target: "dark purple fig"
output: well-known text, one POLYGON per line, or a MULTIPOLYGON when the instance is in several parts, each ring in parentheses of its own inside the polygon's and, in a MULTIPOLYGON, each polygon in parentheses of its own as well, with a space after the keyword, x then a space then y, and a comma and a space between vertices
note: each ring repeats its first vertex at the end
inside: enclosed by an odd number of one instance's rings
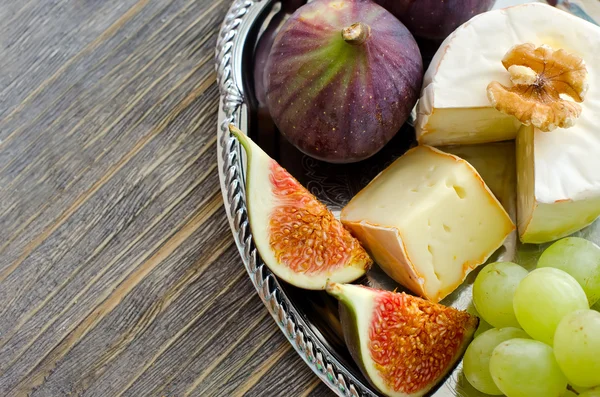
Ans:
POLYGON ((254 92, 260 108, 266 107, 266 85, 264 82, 265 68, 268 57, 276 35, 280 28, 289 17, 296 10, 302 5, 306 3, 306 0, 288 0, 280 4, 281 8, 269 21, 265 29, 259 39, 254 52, 254 67, 253 71, 254 85, 254 92))
POLYGON ((416 36, 437 40, 443 39, 447 36, 459 26, 474 16, 481 13, 490 10, 493 6, 496 0, 374 0, 384 7, 402 21, 411 32, 416 36))
POLYGON ((275 40, 267 64, 266 75, 268 108, 279 130, 292 144, 305 153, 320 160, 336 163, 349 163, 368 158, 380 150, 398 131, 409 115, 417 99, 421 86, 423 71, 422 62, 418 47, 410 32, 392 15, 377 4, 362 0, 316 0, 297 10, 282 27, 275 40))

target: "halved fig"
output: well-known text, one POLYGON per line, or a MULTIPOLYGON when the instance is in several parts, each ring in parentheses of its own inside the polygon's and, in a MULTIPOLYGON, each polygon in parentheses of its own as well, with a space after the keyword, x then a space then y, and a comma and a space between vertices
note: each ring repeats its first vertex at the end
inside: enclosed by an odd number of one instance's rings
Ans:
POLYGON ((423 396, 440 382, 461 357, 471 340, 478 325, 478 319, 466 312, 427 301, 417 297, 403 293, 377 290, 358 285, 328 283, 327 292, 339 300, 340 318, 347 346, 353 358, 369 382, 382 393, 391 397, 416 397, 423 396))
POLYGON ((248 137, 234 126, 230 126, 230 131, 239 141, 245 149, 247 156, 246 196, 249 220, 255 244, 264 262, 276 276, 297 287, 314 290, 324 289, 328 280, 336 282, 349 282, 355 280, 365 274, 372 264, 372 260, 356 239, 346 230, 333 214, 291 175, 248 137))

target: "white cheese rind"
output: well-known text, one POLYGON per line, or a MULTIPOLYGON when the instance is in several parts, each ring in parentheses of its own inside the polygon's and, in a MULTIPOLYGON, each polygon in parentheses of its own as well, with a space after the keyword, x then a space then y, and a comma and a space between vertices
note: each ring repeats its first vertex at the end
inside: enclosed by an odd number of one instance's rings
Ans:
POLYGON ((398 282, 420 295, 434 302, 441 300, 459 286, 469 272, 482 263, 497 249, 502 245, 505 239, 515 228, 509 216, 472 166, 462 159, 427 146, 419 146, 409 151, 380 174, 342 210, 341 220, 359 239, 383 270, 398 282))
POLYGON ((369 251, 377 253, 376 261, 379 265, 390 277, 414 292, 422 296, 428 295, 425 289, 425 278, 430 279, 429 284, 435 284, 434 286, 428 285, 431 289, 440 289, 440 284, 436 277, 432 268, 428 267, 421 268, 417 270, 409 258, 403 243, 401 234, 396 228, 372 224, 366 221, 360 222, 344 222, 344 225, 351 231, 354 236, 359 236, 362 245, 368 248, 369 251))
POLYGON ((529 42, 539 45, 545 44, 557 49, 563 49, 584 59, 588 72, 589 89, 582 104, 582 113, 573 127, 546 132, 533 131, 531 157, 521 164, 531 170, 520 169, 520 175, 529 174, 527 178, 521 177, 518 189, 519 235, 523 242, 544 242, 567 235, 590 223, 600 212, 600 40, 600 27, 550 6, 539 3, 531 3, 485 13, 475 17, 459 28, 445 40, 424 77, 424 88, 419 103, 416 127, 418 140, 423 143, 438 145, 450 143, 468 143, 499 140, 504 130, 504 139, 515 137, 519 127, 516 121, 513 128, 504 120, 489 116, 500 113, 493 110, 486 96, 486 87, 492 80, 510 86, 509 75, 502 65, 501 60, 509 49, 515 45, 529 42), (446 131, 442 119, 436 120, 437 114, 464 119, 462 132, 458 124, 449 123, 446 131), (456 110, 461 116, 451 116, 456 110))
MULTIPOLYGON (((518 206, 518 228, 521 241, 528 243, 542 243, 555 240, 569 235, 592 223, 600 214, 600 196, 583 198, 576 200, 569 199, 565 200, 561 199, 551 202, 543 202, 540 198, 538 187, 540 180, 537 176, 537 165, 536 141, 543 133, 536 133, 533 127, 522 126, 517 138, 517 179, 519 195, 518 206)), ((573 178, 581 176, 574 173, 573 178)))

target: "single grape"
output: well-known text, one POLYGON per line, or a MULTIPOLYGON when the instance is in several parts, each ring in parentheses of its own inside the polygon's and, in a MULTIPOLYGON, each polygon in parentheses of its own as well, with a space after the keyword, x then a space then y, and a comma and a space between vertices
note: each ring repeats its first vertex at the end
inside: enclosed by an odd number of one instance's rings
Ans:
POLYGON ((520 327, 514 313, 513 304, 513 298, 514 292, 521 280, 527 276, 528 272, 523 267, 511 262, 497 262, 485 266, 478 275, 473 286, 473 302, 478 312, 484 320, 496 328, 509 327, 520 327))
POLYGON ((565 390, 561 395, 560 393, 560 397, 576 397, 579 395, 574 392, 570 390, 565 390))
POLYGON ((551 267, 560 269, 566 272, 575 278, 582 287, 588 298, 590 306, 597 302, 600 298, 600 248, 592 242, 582 238, 576 237, 568 237, 557 241, 545 250, 540 257, 537 266, 538 268, 545 267, 551 267))
POLYGON ((579 394, 579 397, 600 397, 600 388, 592 388, 594 389, 590 389, 584 392, 579 394))
POLYGON ((570 383, 570 387, 578 393, 580 394, 590 389, 589 387, 584 387, 571 384, 570 383))
POLYGON ((461 396, 478 397, 486 397, 490 395, 481 392, 473 387, 467 380, 462 370, 458 375, 456 386, 456 389, 462 393, 461 396))
POLYGON ((516 338, 529 338, 527 334, 521 329, 510 327, 499 329, 491 329, 476 337, 466 350, 463 360, 463 371, 467 380, 476 389, 484 393, 492 395, 501 395, 503 394, 495 384, 490 374, 489 367, 489 362, 492 352, 496 346, 505 341, 516 338))
POLYGON ((586 387, 592 387, 600 385, 600 313, 592 310, 581 310, 566 315, 558 325, 554 338, 554 351, 557 362, 571 384, 586 387))
POLYGON ((484 320, 480 318, 479 325, 477 329, 474 334, 475 339, 476 338, 483 333, 489 330, 494 329, 494 327, 492 326, 484 320))
POLYGON ((479 324, 477 329, 474 334, 474 338, 478 337, 480 334, 490 329, 495 328, 485 321, 477 311, 474 305, 473 301, 471 301, 465 310, 469 313, 479 318, 479 324))
POLYGON ((503 342, 494 349, 490 361, 490 373, 497 387, 508 397, 543 397, 558 396, 566 390, 567 380, 557 364, 551 347, 539 341, 518 338, 503 342))
POLYGON ((566 314, 583 309, 589 309, 587 298, 582 288, 574 278, 562 270, 553 268, 540 268, 534 270, 523 279, 515 291, 513 302, 516 317, 521 327, 533 338, 552 346, 554 333, 559 322, 566 314))

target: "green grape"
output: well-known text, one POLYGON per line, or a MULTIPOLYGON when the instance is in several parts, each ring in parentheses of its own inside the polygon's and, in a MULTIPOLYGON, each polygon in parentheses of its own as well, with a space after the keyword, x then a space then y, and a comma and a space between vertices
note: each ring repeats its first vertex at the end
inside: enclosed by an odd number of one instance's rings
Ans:
POLYGON ((478 312, 484 320, 496 328, 509 327, 520 327, 515 316, 513 306, 513 298, 514 292, 522 279, 527 276, 528 272, 523 267, 511 262, 497 262, 485 266, 478 275, 473 286, 473 302, 478 312))
POLYGON ((503 394, 495 384, 490 374, 489 367, 489 361, 493 350, 501 343, 514 338, 529 338, 527 334, 521 329, 510 327, 499 329, 491 329, 482 333, 480 336, 476 337, 466 350, 463 360, 463 371, 465 376, 471 385, 476 389, 484 393, 492 395, 501 395, 503 394))
POLYGON ((600 397, 600 388, 593 388, 595 389, 590 389, 584 392, 579 394, 579 397, 600 397))
POLYGON ((560 269, 566 272, 575 278, 582 287, 588 298, 589 304, 592 305, 600 299, 600 247, 590 241, 577 237, 568 237, 557 241, 545 250, 540 257, 537 266, 538 268, 545 267, 551 267, 560 269))
POLYGON ((592 387, 600 385, 600 313, 592 310, 581 310, 566 315, 558 325, 554 338, 554 346, 556 359, 560 367, 570 383, 584 387, 592 387))
POLYGON ((570 383, 570 387, 578 393, 580 394, 590 389, 591 388, 579 386, 571 384, 570 383))
POLYGON ((576 397, 579 395, 574 392, 570 390, 565 390, 561 395, 560 393, 560 397, 576 397))
POLYGON ((483 319, 480 318, 479 324, 477 329, 474 334, 475 339, 476 338, 483 333, 489 330, 495 328, 492 326, 483 319))
POLYGON ((600 301, 596 302, 592 307, 591 305, 591 309, 596 311, 600 312, 600 301))
POLYGON ((478 337, 480 334, 490 329, 495 328, 485 321, 477 311, 475 307, 473 302, 471 301, 465 310, 469 313, 479 318, 479 324, 477 329, 474 334, 474 338, 478 337))
POLYGON ((575 279, 564 271, 553 268, 540 268, 533 271, 521 281, 514 294, 513 305, 516 317, 521 327, 533 338, 552 346, 554 333, 560 321, 566 314, 583 309, 589 309, 587 298, 584 291, 575 279))
POLYGON ((551 347, 541 342, 528 339, 513 339, 502 343, 493 350, 490 360, 490 373, 497 387, 508 397, 541 397, 558 396, 566 390, 567 380, 557 364, 551 347))
POLYGON ((481 392, 473 387, 467 380, 462 370, 458 375, 456 386, 456 390, 460 390, 461 396, 476 397, 488 397, 489 395, 481 392))

